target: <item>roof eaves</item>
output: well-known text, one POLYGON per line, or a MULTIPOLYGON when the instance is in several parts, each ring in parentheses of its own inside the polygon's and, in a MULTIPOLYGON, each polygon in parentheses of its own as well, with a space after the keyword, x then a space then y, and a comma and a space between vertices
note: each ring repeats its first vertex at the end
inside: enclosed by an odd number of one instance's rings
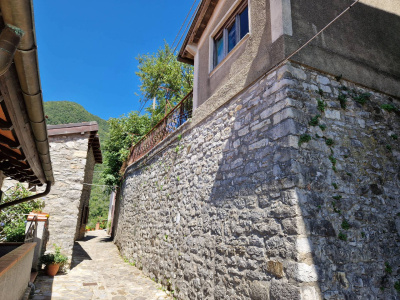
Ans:
POLYGON ((46 177, 43 181, 55 183, 52 170, 45 118, 44 113, 40 79, 38 64, 38 60, 34 22, 33 9, 31 0, 1 0, 0 5, 2 16, 5 24, 14 26, 23 30, 24 34, 15 54, 14 61, 24 99, 28 112, 28 116, 33 133, 37 151, 38 152, 42 168, 46 177))
POLYGON ((198 7, 197 12, 191 25, 185 38, 177 57, 178 61, 194 65, 194 59, 189 56, 186 50, 186 46, 191 43, 197 44, 207 25, 214 11, 217 4, 218 4, 219 0, 202 0, 198 7))

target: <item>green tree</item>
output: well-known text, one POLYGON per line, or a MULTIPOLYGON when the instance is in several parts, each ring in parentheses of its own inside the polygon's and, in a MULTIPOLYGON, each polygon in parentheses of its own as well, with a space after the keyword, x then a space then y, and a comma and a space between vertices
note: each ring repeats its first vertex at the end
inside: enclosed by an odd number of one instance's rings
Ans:
POLYGON ((135 73, 140 79, 141 83, 140 87, 141 95, 140 101, 145 104, 147 102, 152 102, 155 97, 156 100, 156 106, 154 110, 152 106, 146 109, 151 115, 151 119, 153 127, 165 114, 165 112, 171 109, 185 96, 193 89, 193 67, 189 65, 178 62, 175 55, 167 43, 165 43, 164 48, 160 49, 156 53, 152 54, 140 55, 136 58, 139 63, 139 70, 135 73), (166 106, 167 100, 169 105, 166 106))
MULTIPOLYGON (((36 210, 41 210, 43 207, 43 201, 37 200, 33 200, 26 202, 22 203, 6 208, 0 212, 0 241, 15 242, 23 242, 25 237, 25 223, 27 216, 31 211, 36 210)), ((4 194, 1 203, 5 203, 10 202, 14 200, 24 198, 29 196, 32 194, 27 189, 20 184, 18 184, 6 193, 8 194, 4 194)))
POLYGON ((143 106, 156 99, 156 106, 154 110, 151 105, 146 109, 147 113, 139 116, 139 112, 131 112, 118 118, 113 118, 108 121, 109 127, 109 137, 103 144, 104 148, 104 162, 105 166, 102 175, 105 185, 118 185, 121 177, 120 170, 123 164, 128 157, 130 147, 141 139, 158 121, 164 117, 165 113, 171 109, 192 90, 193 82, 193 67, 182 63, 178 62, 174 53, 166 42, 163 48, 159 49, 156 53, 150 54, 140 55, 136 58, 139 63, 136 74, 140 79, 141 83, 140 88, 141 96, 140 101, 143 106))
POLYGON ((128 158, 130 146, 140 140, 151 128, 151 122, 148 114, 141 115, 137 112, 131 112, 127 115, 124 115, 119 118, 112 118, 108 121, 110 129, 109 139, 104 142, 104 163, 105 165, 102 176, 105 184, 111 186, 118 185, 120 180, 121 175, 119 173, 123 163, 128 158))

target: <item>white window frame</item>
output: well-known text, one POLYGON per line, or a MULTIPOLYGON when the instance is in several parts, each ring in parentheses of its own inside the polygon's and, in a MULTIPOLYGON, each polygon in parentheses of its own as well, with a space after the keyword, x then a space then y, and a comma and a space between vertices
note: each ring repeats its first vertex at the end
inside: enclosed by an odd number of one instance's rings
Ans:
POLYGON ((251 9, 249 0, 237 0, 234 4, 224 16, 212 32, 209 37, 209 71, 210 75, 220 67, 235 51, 243 42, 247 39, 251 32, 251 9), (236 29, 240 28, 240 12, 235 12, 239 6, 243 6, 243 9, 248 8, 248 23, 249 30, 246 34, 241 40, 240 38, 240 32, 236 29), (237 41, 233 49, 228 53, 228 23, 232 17, 233 14, 235 14, 236 38, 237 41), (223 59, 216 65, 214 64, 215 54, 216 56, 215 37, 221 34, 222 29, 223 43, 223 59), (246 4, 243 3, 246 2, 246 4))

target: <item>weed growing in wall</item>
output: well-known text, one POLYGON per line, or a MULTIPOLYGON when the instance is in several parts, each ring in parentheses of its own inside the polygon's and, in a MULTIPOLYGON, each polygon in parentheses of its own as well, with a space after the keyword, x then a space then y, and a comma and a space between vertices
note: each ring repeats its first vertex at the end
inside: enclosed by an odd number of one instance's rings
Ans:
POLYGON ((331 146, 335 143, 334 142, 333 139, 328 138, 327 140, 326 138, 326 145, 331 146))
POLYGON ((307 134, 302 134, 299 139, 298 144, 300 147, 303 143, 307 143, 311 140, 311 136, 307 134))
POLYGON ((396 290, 396 291, 400 293, 400 283, 398 280, 396 283, 395 281, 394 287, 396 290))
POLYGON ((318 106, 317 104, 317 106, 319 111, 324 112, 327 105, 326 104, 322 99, 317 99, 318 106))
POLYGON ((388 274, 392 274, 392 268, 388 262, 385 262, 385 272, 388 274))
POLYGON ((313 117, 309 123, 310 126, 317 126, 319 123, 319 119, 321 116, 322 115, 317 115, 313 117))
POLYGON ((335 80, 338 82, 340 82, 340 81, 342 78, 342 74, 341 74, 337 76, 335 76, 335 80))
POLYGON ((326 131, 324 130, 328 127, 324 124, 322 124, 320 125, 319 126, 322 131, 326 131))
POLYGON ((339 232, 338 237, 340 240, 347 241, 347 235, 340 231, 340 234, 339 232))
POLYGON ((347 220, 343 219, 345 220, 342 221, 341 228, 345 230, 349 230, 351 227, 347 220))
POLYGON ((334 155, 330 155, 329 158, 330 162, 331 160, 332 166, 332 170, 336 171, 335 172, 337 171, 336 167, 336 163, 337 161, 335 157, 332 156, 334 155))
POLYGON ((370 99, 371 95, 370 93, 359 93, 355 90, 353 90, 351 94, 351 96, 353 99, 355 101, 363 105, 370 99))
POLYGON ((347 105, 347 99, 345 94, 340 93, 338 97, 339 102, 342 109, 346 109, 347 105))
POLYGON ((389 112, 393 112, 398 110, 397 107, 392 104, 382 104, 381 107, 381 109, 385 110, 389 112))

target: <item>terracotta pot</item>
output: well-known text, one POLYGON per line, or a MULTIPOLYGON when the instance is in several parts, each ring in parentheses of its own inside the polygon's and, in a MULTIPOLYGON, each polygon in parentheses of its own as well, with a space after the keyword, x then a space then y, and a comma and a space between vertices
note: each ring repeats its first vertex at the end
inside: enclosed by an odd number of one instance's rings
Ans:
POLYGON ((50 264, 46 266, 46 274, 49 276, 54 277, 58 272, 60 265, 58 264, 50 264))

